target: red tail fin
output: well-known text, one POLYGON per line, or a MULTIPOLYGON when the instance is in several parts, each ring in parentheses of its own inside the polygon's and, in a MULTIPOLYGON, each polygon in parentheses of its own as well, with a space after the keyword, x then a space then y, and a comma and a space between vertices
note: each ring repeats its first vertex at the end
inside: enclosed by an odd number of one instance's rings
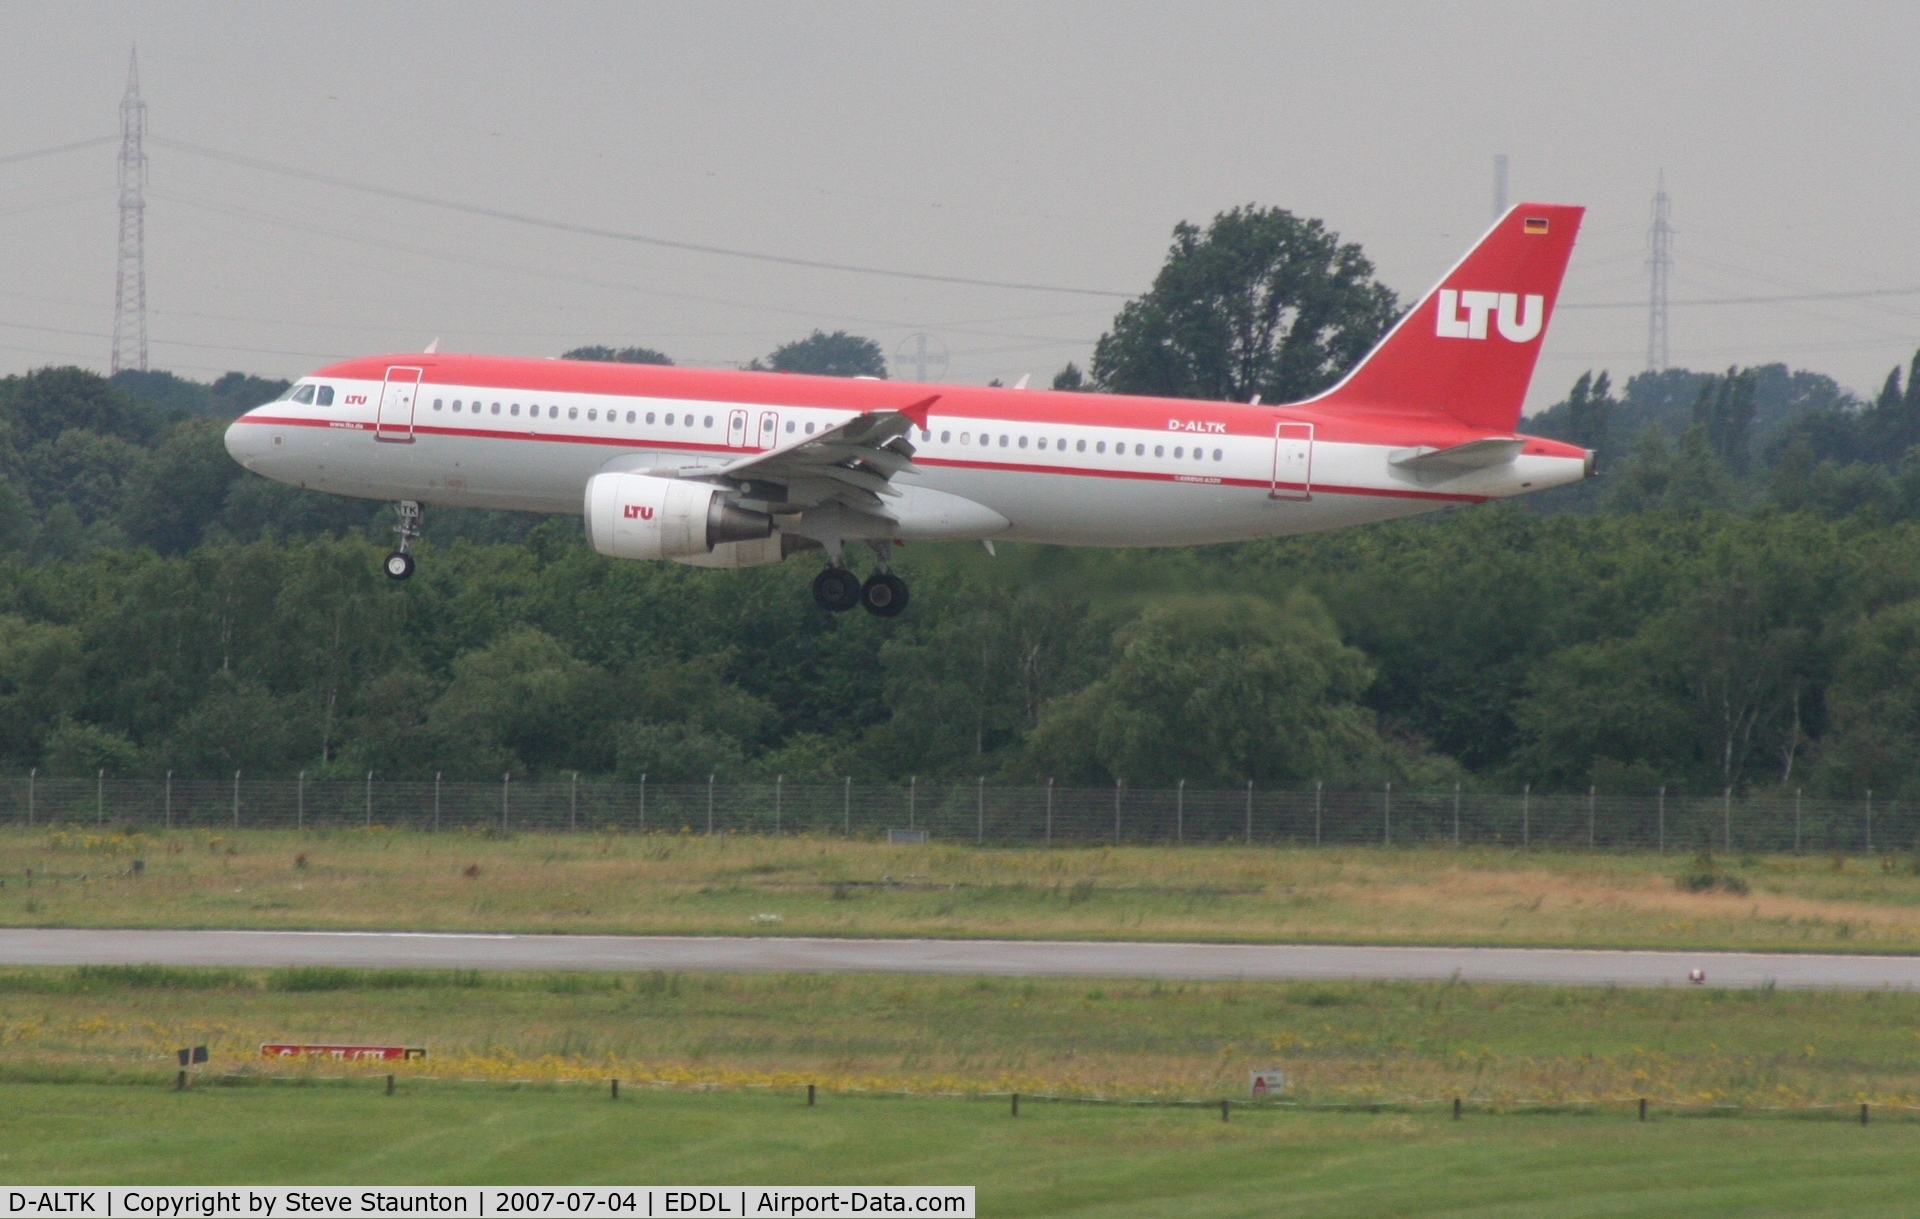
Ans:
POLYGON ((1511 209, 1342 382, 1314 400, 1315 404, 1374 409, 1442 411, 1470 427, 1509 433, 1515 428, 1585 208, 1575 206, 1523 203, 1511 209))

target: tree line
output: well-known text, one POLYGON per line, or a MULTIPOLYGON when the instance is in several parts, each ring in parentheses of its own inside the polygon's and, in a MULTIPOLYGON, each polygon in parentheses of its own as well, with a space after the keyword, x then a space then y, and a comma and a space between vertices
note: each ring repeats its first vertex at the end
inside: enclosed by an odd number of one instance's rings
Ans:
MULTIPOLYGON (((819 614, 806 597, 807 561, 736 573, 607 561, 588 551, 574 519, 431 508, 417 578, 397 586, 381 577, 385 506, 300 491, 243 473, 219 443, 226 418, 283 387, 236 373, 207 386, 163 373, 96 375, 58 367, 0 381, 0 767, 50 773, 328 775, 774 777, 791 781, 943 779, 1202 785, 1310 783, 1627 792, 1794 789, 1920 795, 1920 400, 1913 371, 1896 369, 1877 398, 1862 402, 1819 375, 1772 365, 1710 373, 1589 374, 1527 427, 1599 450, 1601 477, 1531 500, 1310 537, 1161 552, 914 545, 899 560, 917 588, 912 612, 897 620, 819 614)), ((1401 310, 1354 244, 1279 209, 1241 208, 1177 231, 1153 288, 1123 308, 1084 372, 1071 364, 1054 379, 1059 388, 1285 400, 1322 389, 1364 352, 1401 310)), ((885 358, 870 338, 817 331, 756 361, 764 367, 884 377, 885 358)), ((570 358, 666 362, 664 353, 641 347, 575 349, 570 358)))

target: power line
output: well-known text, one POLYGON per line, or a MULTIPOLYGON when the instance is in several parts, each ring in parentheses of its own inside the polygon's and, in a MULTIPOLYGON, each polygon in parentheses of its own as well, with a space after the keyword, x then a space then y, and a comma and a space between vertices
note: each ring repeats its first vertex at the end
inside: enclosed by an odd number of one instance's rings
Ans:
MULTIPOLYGON (((1920 286, 1896 288, 1807 292, 1803 293, 1694 298, 1668 301, 1671 306, 1687 307, 1766 304, 1834 300, 1847 300, 1883 297, 1904 297, 1920 295, 1920 286)), ((1647 300, 1617 300, 1598 302, 1572 302, 1556 304, 1556 310, 1644 309, 1648 307, 1647 300)))
POLYGON ((225 152, 182 141, 153 136, 154 142, 164 147, 258 171, 329 185, 334 187, 435 208, 561 232, 757 262, 934 283, 1127 299, 1134 293, 1012 281, 988 280, 793 257, 694 243, 567 222, 393 189, 225 152))
POLYGON ((120 137, 112 136, 104 136, 0 157, 0 165, 10 164, 99 146, 113 142, 120 137))

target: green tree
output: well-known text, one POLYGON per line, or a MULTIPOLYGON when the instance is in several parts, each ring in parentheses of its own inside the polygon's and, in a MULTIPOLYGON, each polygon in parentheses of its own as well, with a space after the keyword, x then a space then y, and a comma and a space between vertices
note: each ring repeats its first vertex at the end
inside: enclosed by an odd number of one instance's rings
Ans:
POLYGON ((874 340, 839 330, 829 334, 816 329, 808 337, 780 345, 764 361, 756 360, 749 365, 752 369, 831 376, 886 378, 888 374, 883 349, 874 340))
POLYGON ((165 553, 182 553, 198 544, 225 504, 230 488, 243 472, 224 449, 224 425, 207 417, 183 419, 165 433, 151 457, 132 469, 123 498, 122 527, 130 539, 165 553))
POLYGON ((1217 215, 1205 230, 1185 221, 1176 227, 1172 246, 1150 292, 1124 306, 1095 348, 1091 368, 1095 383, 1112 392, 1241 401, 1258 394, 1267 402, 1294 402, 1330 386, 1378 342, 1401 312, 1395 293, 1373 281, 1374 269, 1357 244, 1342 242, 1318 220, 1300 218, 1282 209, 1245 206, 1217 215))
POLYGON ((1820 746, 1816 771, 1824 787, 1833 792, 1850 794, 1869 789, 1902 799, 1920 798, 1920 600, 1909 600, 1863 618, 1846 631, 1844 645, 1827 698, 1831 727, 1820 746))
POLYGON ((571 360, 672 366, 674 361, 663 353, 650 348, 639 346, 615 347, 597 345, 579 347, 565 352, 561 358, 571 360))
POLYGON ((1341 642, 1331 618, 1317 602, 1300 594, 1278 603, 1248 596, 1220 595, 1177 599, 1154 607, 1116 633, 1114 664, 1088 687, 1048 703, 1033 734, 1032 749, 1037 768, 1071 782, 1125 780, 1144 786, 1164 786, 1184 778, 1203 785, 1353 775, 1381 751, 1370 714, 1357 702, 1373 676, 1363 654, 1341 642))

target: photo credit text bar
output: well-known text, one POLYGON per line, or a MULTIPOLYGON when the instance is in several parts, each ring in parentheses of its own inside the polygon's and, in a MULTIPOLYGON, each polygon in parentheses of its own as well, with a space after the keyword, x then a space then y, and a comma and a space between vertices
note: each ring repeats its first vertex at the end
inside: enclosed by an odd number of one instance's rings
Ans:
POLYGON ((975 1187, 859 1186, 407 1187, 284 1186, 198 1187, 15 1187, 0 1188, 0 1219, 283 1219, 288 1216, 434 1216, 452 1219, 512 1219, 562 1216, 583 1219, 652 1219, 657 1216, 723 1217, 738 1219, 759 1216, 945 1216, 971 1219, 975 1214, 975 1187))

